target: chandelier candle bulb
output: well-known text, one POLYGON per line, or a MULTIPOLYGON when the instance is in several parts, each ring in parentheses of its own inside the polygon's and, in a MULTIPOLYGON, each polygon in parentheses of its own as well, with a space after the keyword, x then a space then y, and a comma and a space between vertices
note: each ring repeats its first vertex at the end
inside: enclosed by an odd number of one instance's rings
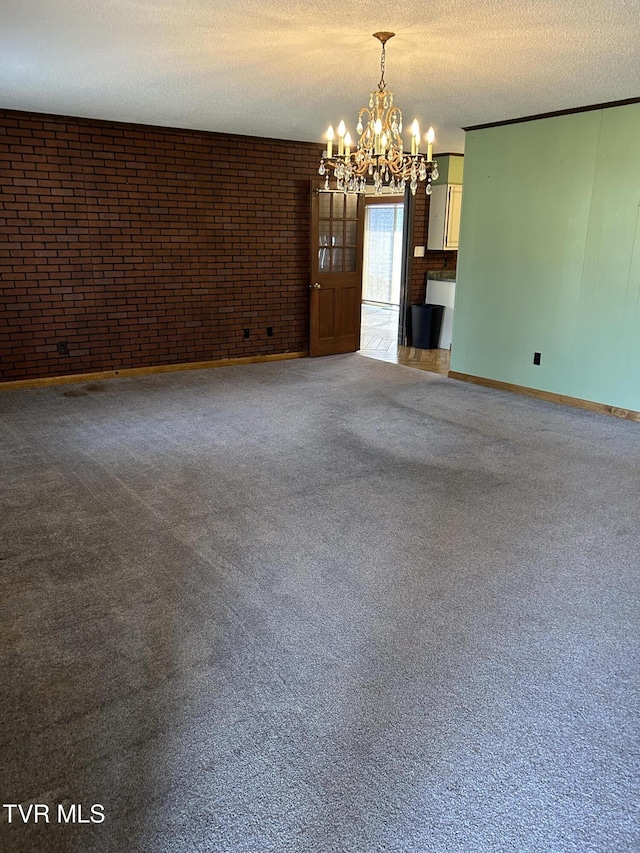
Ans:
POLYGON ((346 130, 345 123, 341 119, 338 129, 338 156, 343 156, 344 152, 344 138, 346 130))
POLYGON ((331 159, 333 152, 333 148, 334 130, 332 126, 330 125, 327 131, 327 159, 331 159))
POLYGON ((411 130, 412 132, 412 155, 417 155, 419 151, 420 131, 418 122, 416 118, 412 124, 411 130))
POLYGON ((351 148, 351 143, 352 141, 350 133, 347 132, 344 137, 345 153, 345 158, 350 158, 351 148))
POLYGON ((381 141, 382 123, 380 119, 377 119, 374 126, 375 138, 375 146, 374 151, 375 155, 381 155, 381 141))
POLYGON ((435 137, 435 133, 433 127, 430 127, 428 131, 426 136, 428 145, 427 150, 427 160, 432 162, 433 156, 433 144, 435 137))

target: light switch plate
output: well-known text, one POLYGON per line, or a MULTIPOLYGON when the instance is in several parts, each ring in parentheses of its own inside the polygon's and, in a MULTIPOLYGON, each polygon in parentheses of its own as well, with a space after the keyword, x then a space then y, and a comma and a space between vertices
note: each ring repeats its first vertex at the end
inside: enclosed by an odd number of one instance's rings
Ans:
POLYGON ((425 246, 415 246, 414 249, 414 257, 424 257, 425 255, 425 246))

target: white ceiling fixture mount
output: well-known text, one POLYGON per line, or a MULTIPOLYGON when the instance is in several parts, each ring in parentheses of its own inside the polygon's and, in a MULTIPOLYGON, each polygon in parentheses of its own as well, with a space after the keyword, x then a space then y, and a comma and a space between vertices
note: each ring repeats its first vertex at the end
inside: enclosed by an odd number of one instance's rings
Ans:
POLYGON ((416 118, 411 127, 411 153, 404 152, 402 137, 403 122, 401 109, 394 104, 393 92, 387 89, 385 79, 386 42, 396 34, 389 32, 378 32, 373 34, 381 43, 381 77, 376 91, 370 94, 369 106, 361 108, 358 115, 357 132, 359 136, 355 151, 351 150, 352 140, 343 120, 338 127, 337 153, 333 151, 335 134, 332 125, 327 130, 327 148, 319 167, 319 174, 325 177, 325 189, 331 189, 331 172, 335 182, 335 189, 347 193, 364 193, 368 179, 372 180, 376 194, 381 194, 385 185, 392 192, 403 192, 408 181, 412 194, 416 193, 418 182, 426 182, 426 193, 431 195, 431 182, 438 178, 437 163, 433 159, 434 132, 432 126, 426 135, 427 149, 426 154, 420 151, 421 139, 419 124, 416 118))

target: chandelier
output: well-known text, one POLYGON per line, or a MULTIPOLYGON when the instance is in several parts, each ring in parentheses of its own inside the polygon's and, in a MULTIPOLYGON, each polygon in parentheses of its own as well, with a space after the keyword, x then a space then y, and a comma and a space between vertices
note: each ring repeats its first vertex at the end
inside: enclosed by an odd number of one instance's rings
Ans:
POLYGON ((396 34, 389 32, 378 32, 373 35, 381 42, 381 77, 376 91, 371 93, 368 107, 361 108, 358 115, 357 131, 359 138, 355 149, 352 153, 352 140, 343 120, 338 127, 337 153, 334 152, 335 131, 331 125, 327 132, 327 148, 319 167, 319 174, 325 177, 325 190, 331 190, 331 173, 335 181, 335 189, 347 193, 364 193, 368 179, 372 180, 377 195, 381 194, 386 185, 391 192, 404 192, 407 182, 415 196, 418 183, 426 181, 426 194, 431 195, 431 182, 438 178, 437 164, 432 155, 434 132, 432 126, 426 135, 427 145, 426 155, 420 151, 421 136, 417 119, 413 123, 411 129, 411 154, 404 151, 401 135, 403 127, 401 110, 394 103, 392 91, 386 89, 385 74, 385 44, 396 34))

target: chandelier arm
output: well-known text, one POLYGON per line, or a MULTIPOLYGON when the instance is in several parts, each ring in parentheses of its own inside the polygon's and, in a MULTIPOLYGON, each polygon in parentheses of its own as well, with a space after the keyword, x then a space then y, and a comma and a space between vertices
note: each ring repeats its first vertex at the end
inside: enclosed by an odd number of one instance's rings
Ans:
POLYGON ((398 153, 398 155, 387 159, 386 164, 389 170, 394 176, 407 177, 410 170, 407 166, 404 159, 401 154, 398 153))
POLYGON ((358 177, 362 177, 368 170, 368 164, 365 160, 360 163, 354 162, 351 163, 352 169, 352 173, 358 177))
POLYGON ((397 125, 400 133, 402 126, 402 113, 399 107, 394 106, 389 110, 388 117, 389 126, 393 126, 394 120, 397 125))
POLYGON ((358 118, 363 127, 363 131, 360 135, 357 145, 357 149, 370 147, 372 137, 371 132, 371 127, 373 123, 373 116, 371 110, 364 106, 359 112, 358 118), (366 115, 366 122, 362 121, 366 115))

